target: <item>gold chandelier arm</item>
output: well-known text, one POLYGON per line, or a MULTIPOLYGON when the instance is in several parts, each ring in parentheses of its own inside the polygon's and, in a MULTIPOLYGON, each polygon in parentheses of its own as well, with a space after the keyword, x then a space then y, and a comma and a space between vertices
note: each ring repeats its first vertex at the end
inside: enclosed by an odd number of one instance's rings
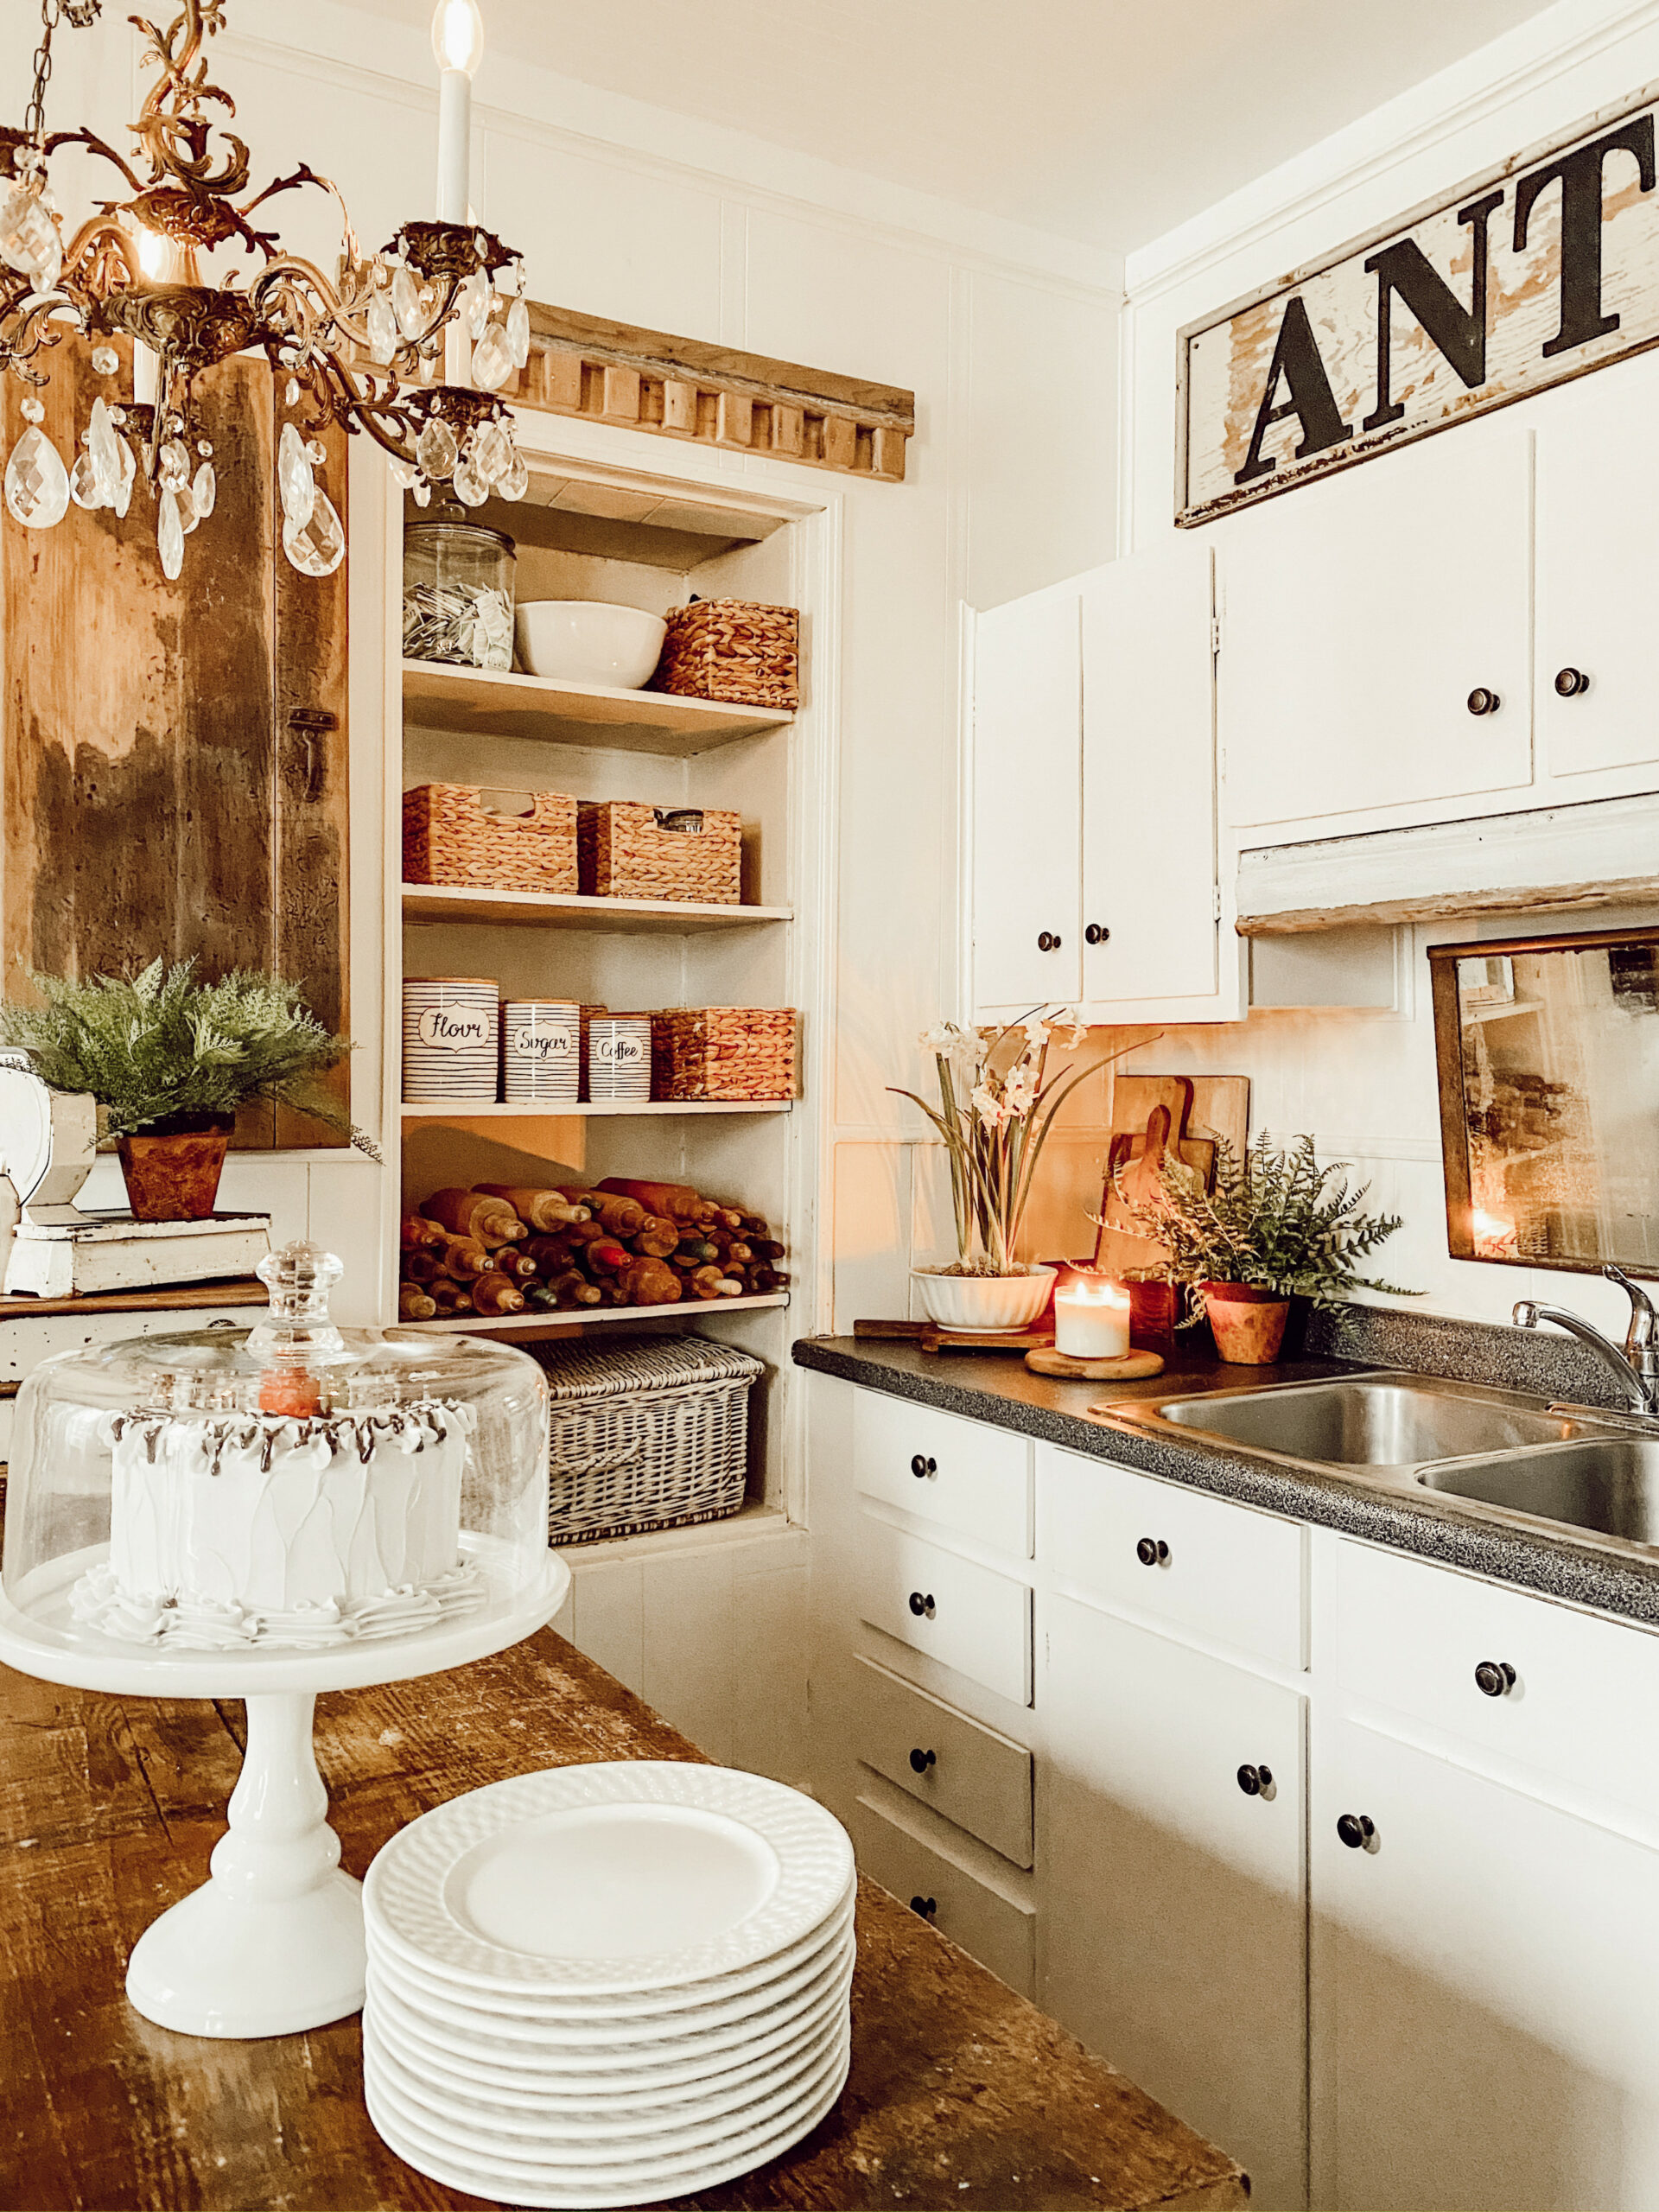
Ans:
POLYGON ((233 117, 236 106, 230 96, 207 80, 206 59, 201 51, 205 38, 223 26, 222 0, 184 0, 184 8, 163 35, 155 24, 137 16, 129 19, 147 35, 150 54, 162 73, 149 92, 133 133, 150 159, 152 184, 171 176, 187 188, 222 196, 244 190, 249 179, 249 150, 245 142, 227 130, 219 133, 228 150, 217 171, 207 146, 212 130, 201 110, 210 101, 233 117))
POLYGON ((46 141, 45 150, 48 156, 63 145, 79 143, 86 145, 91 152, 116 167, 135 192, 143 191, 143 181, 125 160, 103 139, 89 129, 84 127, 75 130, 51 134, 46 141))

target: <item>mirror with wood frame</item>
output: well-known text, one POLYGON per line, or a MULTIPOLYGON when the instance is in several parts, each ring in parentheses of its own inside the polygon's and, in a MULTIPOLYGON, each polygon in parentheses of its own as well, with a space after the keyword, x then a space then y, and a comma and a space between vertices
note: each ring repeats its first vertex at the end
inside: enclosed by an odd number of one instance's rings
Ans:
POLYGON ((1611 1261, 1636 1274, 1659 1275, 1659 928, 1438 945, 1430 949, 1450 1251, 1454 1257, 1589 1273, 1611 1261))

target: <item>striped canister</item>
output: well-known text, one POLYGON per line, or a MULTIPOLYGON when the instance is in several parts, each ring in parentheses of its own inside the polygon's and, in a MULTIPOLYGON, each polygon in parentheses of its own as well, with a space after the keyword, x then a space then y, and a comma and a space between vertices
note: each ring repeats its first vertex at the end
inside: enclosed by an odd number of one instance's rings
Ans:
POLYGON ((410 1103, 495 1101, 499 1094, 499 986, 495 980, 470 977, 409 977, 404 980, 403 997, 404 1097, 410 1103))
POLYGON ((652 1025, 648 1014, 593 1015, 587 1025, 587 1076, 588 1096, 592 1102, 641 1103, 650 1099, 652 1069, 652 1025))
POLYGON ((502 1007, 502 1038, 505 1099, 509 1102, 548 1100, 575 1103, 579 1097, 581 1069, 581 1006, 576 1002, 545 999, 505 1001, 502 1007))

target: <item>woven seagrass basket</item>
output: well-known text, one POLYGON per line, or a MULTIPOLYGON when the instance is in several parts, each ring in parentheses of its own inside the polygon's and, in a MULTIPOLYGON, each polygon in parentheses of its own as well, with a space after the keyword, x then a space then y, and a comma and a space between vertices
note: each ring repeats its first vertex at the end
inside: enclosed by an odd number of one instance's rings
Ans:
POLYGON ((698 600, 669 612, 664 648, 648 688, 673 694, 791 711, 798 706, 798 612, 795 608, 728 598, 698 600))
POLYGON ((641 1336, 589 1344, 528 1346, 547 1373, 551 1400, 550 1543, 565 1545, 725 1517, 740 1510, 746 1491, 749 1391, 764 1363, 733 1347, 699 1337, 641 1336))
POLYGON ((763 1101, 791 1098, 797 1095, 797 1014, 794 1008, 669 1008, 652 1015, 652 1096, 661 1101, 763 1101))
POLYGON ((479 786, 429 783, 404 791, 403 805, 403 866, 405 882, 448 887, 570 893, 577 890, 576 802, 556 793, 486 792, 479 786), (512 802, 501 810, 486 804, 486 798, 512 802))
POLYGON ((578 877, 584 893, 612 897, 729 904, 741 902, 741 815, 728 809, 658 808, 637 802, 582 803, 577 810, 578 877))

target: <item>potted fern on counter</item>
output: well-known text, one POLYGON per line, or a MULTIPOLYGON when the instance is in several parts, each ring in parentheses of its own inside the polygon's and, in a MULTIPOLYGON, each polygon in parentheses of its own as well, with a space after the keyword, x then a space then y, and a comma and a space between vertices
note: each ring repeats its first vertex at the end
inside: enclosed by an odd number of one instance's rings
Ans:
POLYGON ((320 1090, 315 1079, 350 1053, 351 1041, 331 1033, 306 1007, 301 987, 268 974, 241 971, 209 984, 197 980, 192 960, 168 968, 159 958, 130 979, 101 976, 86 982, 36 975, 29 978, 42 1003, 0 1005, 0 1044, 26 1054, 35 1074, 55 1090, 91 1095, 99 1106, 100 1131, 115 1140, 133 1215, 139 1220, 196 1220, 211 1215, 238 1107, 249 1099, 267 1099, 298 1109, 348 1135, 352 1143, 378 1160, 377 1147, 320 1090))
POLYGON ((1173 1279, 1186 1286, 1190 1323, 1208 1318, 1221 1359, 1230 1363, 1268 1364, 1280 1355, 1293 1299, 1317 1307, 1343 1302, 1358 1287, 1402 1297, 1417 1294, 1359 1273, 1359 1264, 1402 1225, 1402 1217, 1363 1212, 1369 1185, 1351 1191, 1342 1162, 1319 1166, 1311 1136, 1300 1136, 1282 1151, 1261 1138, 1241 1155, 1224 1141, 1218 1146, 1213 1189, 1206 1188, 1203 1176, 1166 1153, 1155 1197, 1139 1205, 1118 1191, 1139 1226, 1171 1251, 1173 1279))

